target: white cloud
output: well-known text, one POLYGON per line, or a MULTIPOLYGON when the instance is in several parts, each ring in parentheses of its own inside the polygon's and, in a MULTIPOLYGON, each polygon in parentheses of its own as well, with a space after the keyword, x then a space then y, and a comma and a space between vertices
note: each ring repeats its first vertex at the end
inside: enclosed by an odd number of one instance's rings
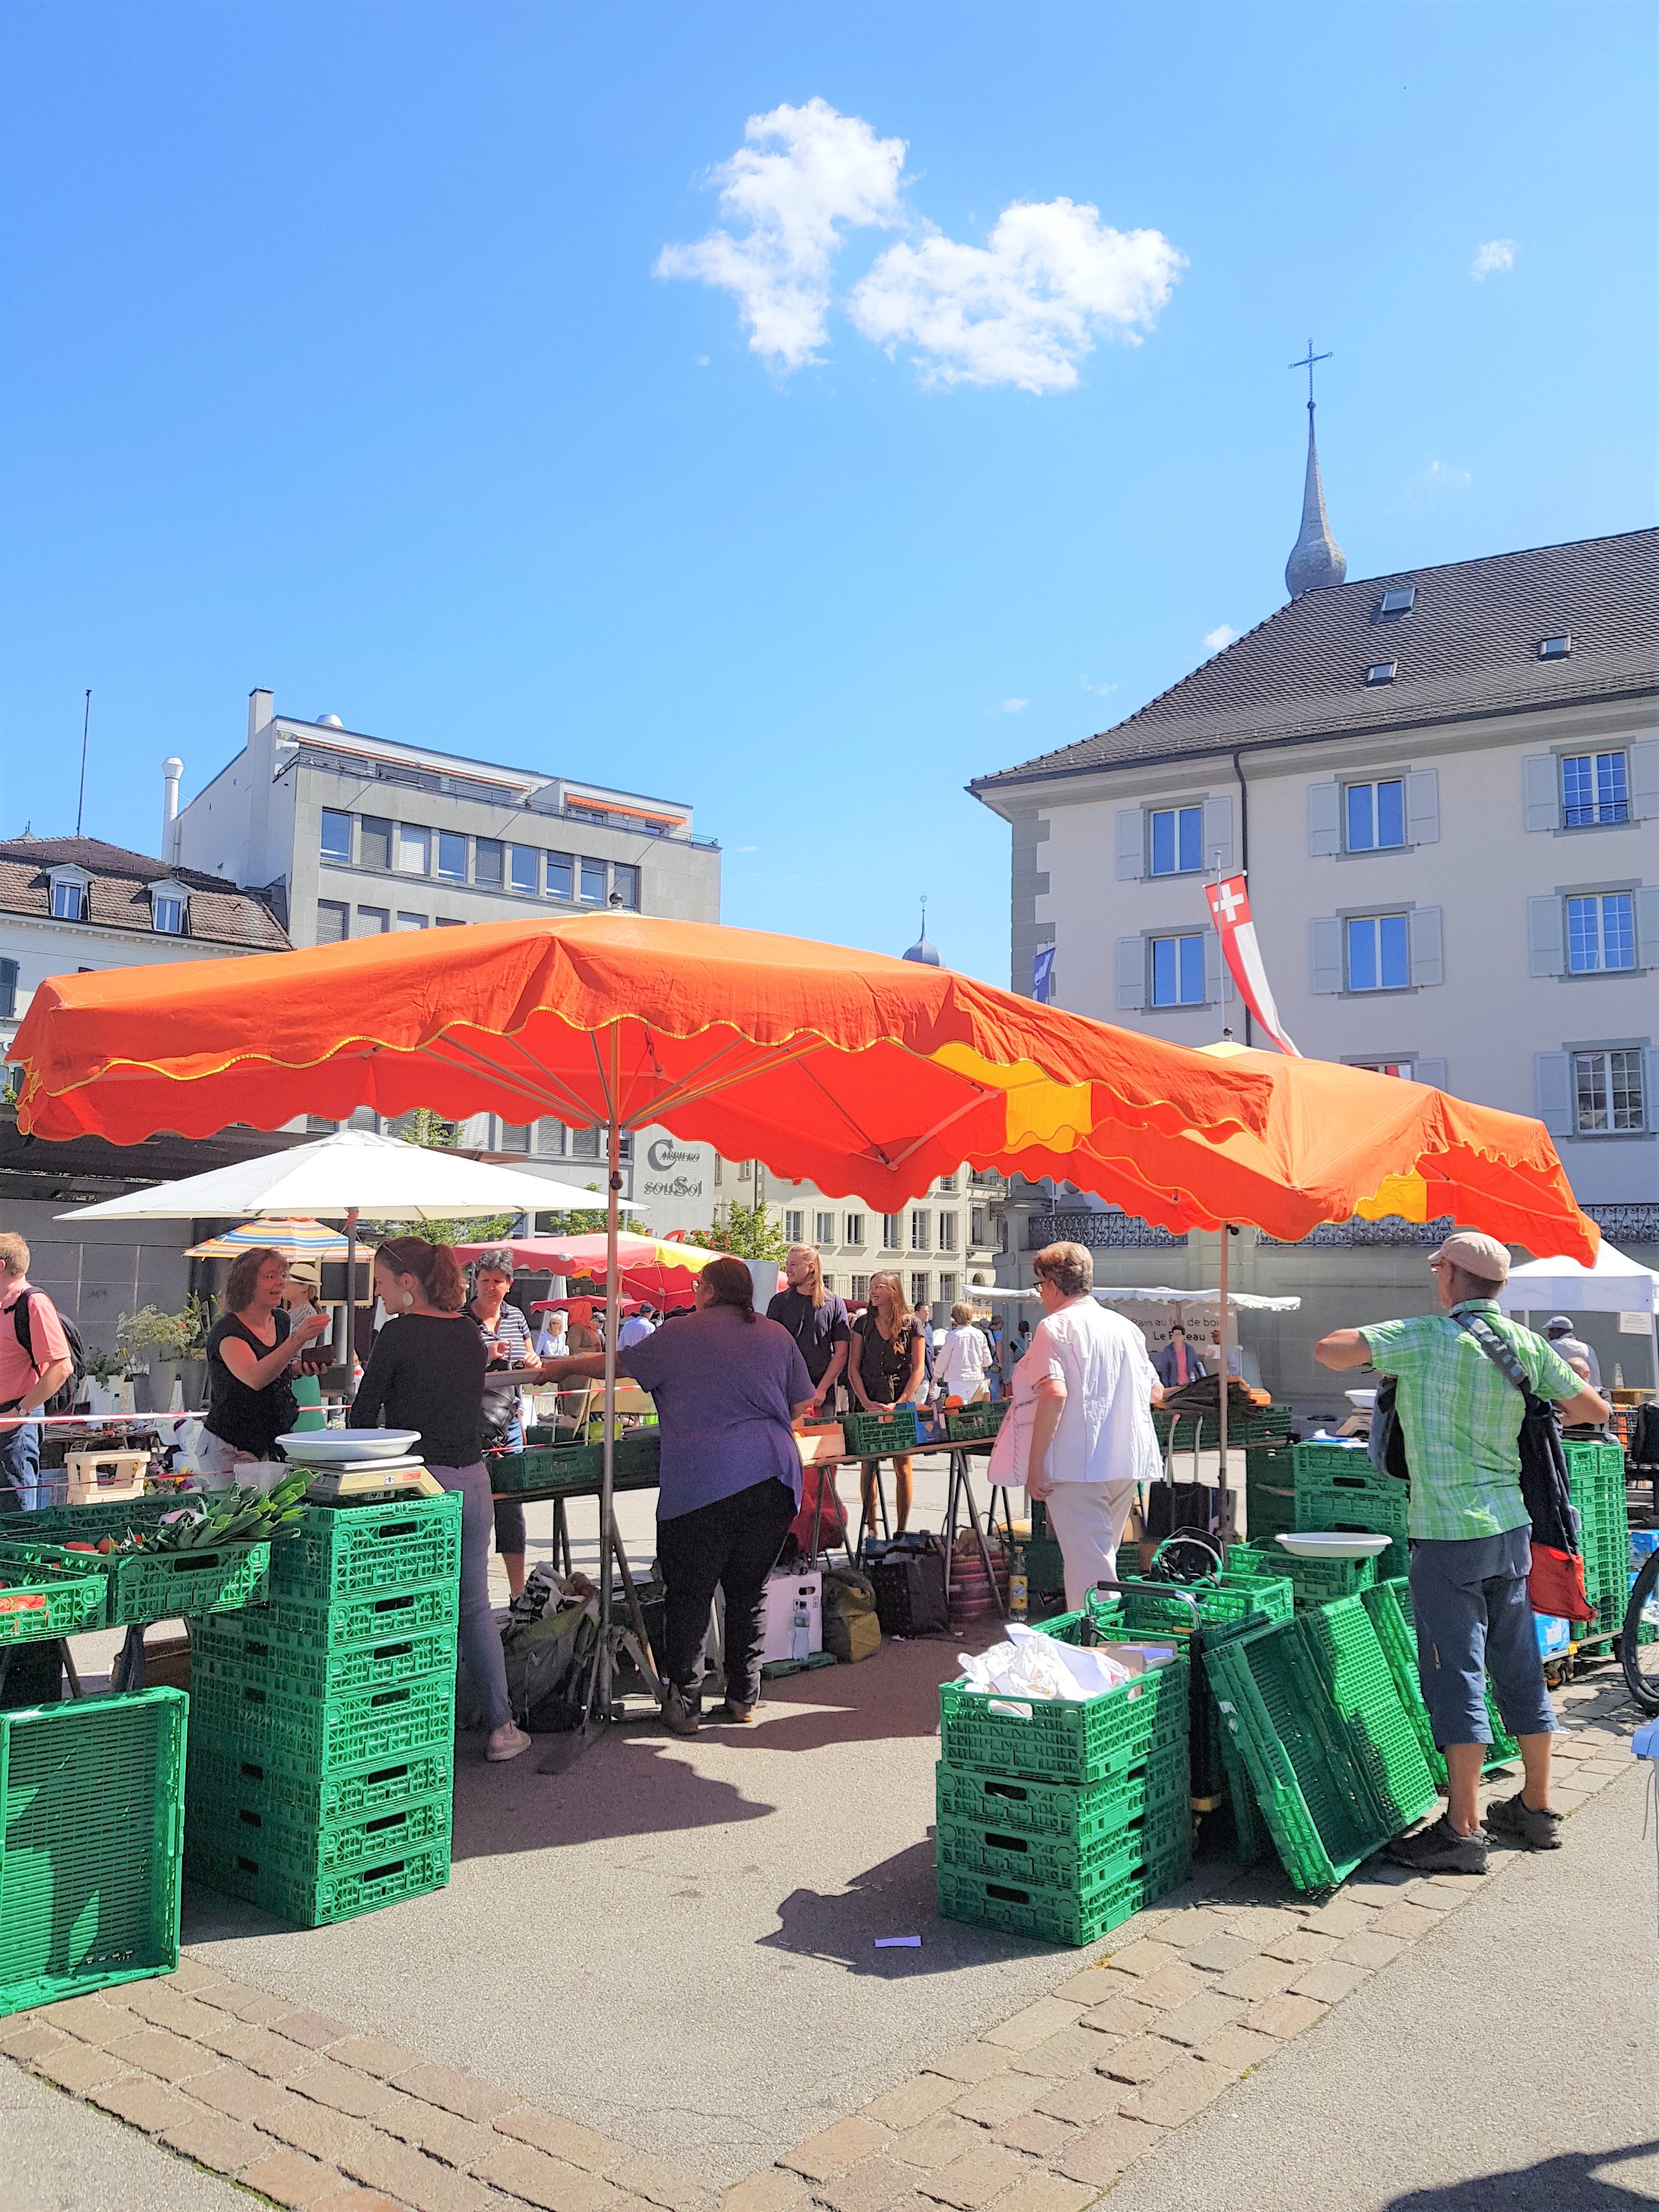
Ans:
POLYGON ((1103 333, 1135 344, 1167 301, 1186 259, 1158 231, 1121 233, 1103 223, 1097 208, 1062 198, 1047 204, 1015 202, 999 216, 986 247, 961 244, 929 228, 916 244, 900 242, 884 252, 849 296, 851 315, 860 333, 893 355, 902 346, 913 349, 923 382, 930 385, 1013 386, 1039 394, 1070 389, 1078 382, 1079 367, 1103 333))
POLYGON ((999 711, 1005 714, 1018 714, 1024 711, 1029 706, 1030 702, 1028 698, 1019 697, 1011 697, 1001 701, 999 711))
POLYGON ((1221 652, 1243 634, 1224 623, 1204 635, 1202 641, 1207 652, 1212 654, 1221 652))
POLYGON ((1466 489, 1473 483, 1472 471, 1466 468, 1444 464, 1437 459, 1433 460, 1412 480, 1416 487, 1428 491, 1466 489))
POLYGON ((787 104, 747 120, 744 146, 714 172, 725 215, 740 229, 717 228, 691 244, 665 246, 655 266, 658 276, 690 278, 729 289, 736 295, 753 350, 785 372, 805 366, 825 340, 832 264, 847 228, 893 225, 900 217, 899 184, 907 147, 900 138, 878 139, 870 125, 815 97, 799 108, 787 104))
POLYGON ((1079 679, 1082 688, 1087 691, 1103 696, 1109 696, 1121 687, 1116 682, 1101 683, 1085 678, 1079 679))
POLYGON ((1469 270, 1471 279, 1483 282, 1486 276, 1494 273, 1507 273, 1514 269, 1517 250, 1516 241, 1510 239, 1498 239, 1479 244, 1469 270))

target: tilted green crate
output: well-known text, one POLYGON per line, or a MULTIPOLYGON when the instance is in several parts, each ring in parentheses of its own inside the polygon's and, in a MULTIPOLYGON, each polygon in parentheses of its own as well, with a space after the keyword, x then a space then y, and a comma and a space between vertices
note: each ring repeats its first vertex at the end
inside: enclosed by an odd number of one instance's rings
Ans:
POLYGON ((1307 1608, 1298 1618, 1297 1626, 1329 1686, 1336 1708, 1348 1723, 1352 1741, 1380 1812, 1395 1832, 1402 1831, 1434 1808, 1439 1794, 1370 1617, 1359 1596, 1307 1608))

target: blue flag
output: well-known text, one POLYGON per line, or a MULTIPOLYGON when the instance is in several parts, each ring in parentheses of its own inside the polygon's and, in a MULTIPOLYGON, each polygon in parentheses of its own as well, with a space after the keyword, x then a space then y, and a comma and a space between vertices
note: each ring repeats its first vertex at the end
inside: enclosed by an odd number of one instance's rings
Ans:
POLYGON ((1053 967, 1055 955, 1055 945, 1051 942, 1038 947, 1034 957, 1032 995, 1038 1003, 1047 1005, 1050 1000, 1053 967))

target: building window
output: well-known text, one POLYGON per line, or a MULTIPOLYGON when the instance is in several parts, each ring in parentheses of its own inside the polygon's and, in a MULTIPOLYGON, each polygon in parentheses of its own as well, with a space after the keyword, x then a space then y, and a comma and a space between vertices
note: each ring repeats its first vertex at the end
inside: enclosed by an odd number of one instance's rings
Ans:
POLYGON ((342 865, 349 865, 352 853, 352 817, 349 812, 324 809, 321 813, 320 855, 323 860, 342 865))
POLYGON ((957 1249, 957 1217, 952 1212, 941 1212, 939 1216, 939 1238, 937 1249, 940 1253, 953 1253, 957 1249))
POLYGON ((399 823, 397 836, 397 865, 398 872, 425 876, 429 872, 431 834, 428 829, 399 823))
POLYGON ((910 1297, 913 1306, 920 1306, 929 1302, 929 1276, 925 1273, 917 1272, 910 1275, 910 1297))
POLYGON ((784 1237, 789 1246, 803 1245, 805 1235, 803 1210, 786 1210, 784 1216, 784 1237))
POLYGON ((328 1135, 337 1133, 339 1124, 336 1121, 328 1118, 313 1115, 307 1115, 305 1125, 307 1133, 313 1135, 328 1135))
POLYGON ((1205 1003, 1205 944, 1201 935, 1155 939, 1150 943, 1151 1003, 1155 1006, 1199 1005, 1205 1003))
POLYGON ((1155 876, 1200 871, 1203 865, 1203 810, 1201 805, 1153 811, 1150 817, 1150 872, 1155 876))
POLYGON ((1644 1081, 1644 1054, 1640 1049, 1625 1048, 1572 1054, 1576 1127, 1578 1133, 1640 1133, 1647 1127, 1644 1081))
POLYGON ((498 890, 502 887, 504 878, 505 848, 500 840, 479 838, 475 842, 474 867, 474 883, 477 887, 498 890))
POLYGON ((451 927, 465 926, 460 918, 440 916, 436 921, 436 927, 451 927))
POLYGON ((850 1212, 846 1216, 844 1243, 848 1248, 857 1249, 863 1246, 865 1240, 865 1218, 862 1212, 850 1212))
POLYGON ((72 921, 86 920, 88 905, 87 886, 75 878, 59 878, 53 880, 52 886, 52 911, 54 918, 72 921))
POLYGON ((421 914, 402 910, 397 914, 396 927, 398 932, 424 931, 428 926, 428 917, 421 914))
POLYGON ((13 959, 0 959, 0 1018, 12 1019, 15 1016, 19 963, 13 959))
POLYGON ((504 1153, 527 1156, 531 1148, 531 1125, 514 1125, 501 1121, 498 1132, 498 1149, 504 1153))
POLYGON ((1393 684, 1397 672, 1397 662, 1392 660, 1370 665, 1366 671, 1365 680, 1367 686, 1374 688, 1393 684))
POLYGON ((818 1246, 833 1245, 835 1239, 835 1218, 833 1212, 826 1211, 817 1211, 815 1216, 815 1242, 818 1246))
POLYGON ((601 1158, 601 1130, 596 1126, 577 1128, 573 1131, 572 1156, 577 1159, 597 1160, 601 1158))
POLYGON ((870 1292, 870 1277, 866 1274, 854 1273, 851 1279, 851 1297, 854 1303, 863 1302, 867 1303, 870 1292))
POLYGON ((612 869, 613 891, 618 903, 626 909, 638 911, 641 904, 641 869, 636 866, 617 864, 612 869))
POLYGON ((157 933, 184 934, 186 908, 183 898, 174 893, 152 892, 152 927, 157 933))
POLYGON ((1349 784, 1346 793, 1346 850, 1355 852, 1403 847, 1406 842, 1403 781, 1395 779, 1370 783, 1349 784))
POLYGON ((955 1195, 957 1187, 957 1180, 955 1174, 939 1176, 936 1186, 937 1190, 940 1194, 955 1195))
POLYGON ((939 1279, 939 1294, 940 1301, 947 1308, 955 1301, 957 1291, 957 1278, 954 1273, 941 1273, 939 1279))
POLYGON ((720 1187, 723 1182, 724 1163, 720 1155, 716 1154, 714 1159, 712 1182, 715 1188, 720 1187))
POLYGON ((549 852, 546 855, 546 889, 549 896, 568 902, 574 901, 574 857, 568 853, 549 852))
POLYGON ((437 876, 444 881, 464 884, 467 879, 467 839, 463 834, 440 831, 437 836, 437 876))
POLYGON ((1377 1073, 1407 1080, 1412 1080, 1415 1063, 1410 1060, 1377 1061, 1356 1060, 1348 1064, 1361 1067, 1369 1072, 1377 1073))
POLYGON ((319 945, 344 941, 349 933, 349 908, 342 902, 319 901, 317 907, 316 940, 319 945))
POLYGON ((1540 659, 1557 659, 1570 657, 1573 641, 1569 632, 1540 639, 1537 647, 1537 657, 1540 659))
POLYGON ((1568 932, 1568 962, 1570 973, 1581 974, 1631 969, 1635 967, 1634 901, 1630 892, 1569 897, 1566 902, 1568 932))
POLYGON ((1404 915, 1351 918, 1345 923, 1347 988, 1353 992, 1407 988, 1411 981, 1407 918, 1404 915))
POLYGON ((533 897, 539 895, 542 872, 538 849, 514 845, 510 849, 510 884, 512 890, 519 896, 533 897))
POLYGON ((822 1275, 823 1285, 826 1295, 833 1294, 836 1287, 834 1274, 824 1271, 822 1275))
POLYGON ((567 1126, 556 1117, 542 1117, 536 1124, 536 1152, 543 1157, 562 1158, 565 1154, 567 1144, 567 1126))
POLYGON ((987 1214, 983 1209, 975 1208, 970 1211, 969 1225, 969 1245, 971 1249, 981 1250, 988 1249, 987 1238, 987 1214))
POLYGON ((390 910, 375 907, 360 905, 357 909, 357 935, 361 936, 387 933, 390 928, 390 910))
POLYGON ((362 817, 359 846, 359 860, 363 867, 386 869, 391 866, 392 839, 392 823, 389 819, 365 815, 362 817))
POLYGON ((1570 828, 1625 823, 1629 820, 1626 754, 1620 751, 1564 757, 1561 763, 1564 826, 1570 828))
POLYGON ((606 894, 606 865, 601 860, 582 858, 580 862, 580 900, 581 903, 599 905, 605 903, 606 894))
POLYGON ((913 1249, 924 1252, 930 1249, 930 1216, 926 1211, 915 1210, 910 1213, 910 1245, 913 1249))
POLYGON ((902 1217, 896 1213, 884 1213, 882 1217, 882 1249, 896 1251, 902 1249, 902 1217))

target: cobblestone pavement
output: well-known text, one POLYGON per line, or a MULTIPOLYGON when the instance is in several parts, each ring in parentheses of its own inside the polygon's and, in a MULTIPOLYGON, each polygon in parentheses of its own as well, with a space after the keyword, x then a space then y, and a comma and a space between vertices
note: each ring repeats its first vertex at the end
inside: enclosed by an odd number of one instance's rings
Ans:
MULTIPOLYGON (((177 1974, 48 2006, 0 2021, 0 2054, 187 2160, 297 2212, 478 2212, 493 2205, 577 2212, 1079 2212, 1149 2150, 1328 2013, 1514 1862, 1495 1849, 1486 1875, 1422 1878, 1375 1859, 1335 1891, 1315 1899, 1294 1892, 1277 1868, 1202 1869, 1182 1893, 1113 1933, 1092 1963, 1066 1973, 1054 1990, 718 2195, 693 2174, 476 2078, 185 1959, 177 1974)), ((1626 1743, 1638 1717, 1607 1669, 1561 1690, 1556 1803, 1569 1814, 1631 1765, 1626 1743)))

